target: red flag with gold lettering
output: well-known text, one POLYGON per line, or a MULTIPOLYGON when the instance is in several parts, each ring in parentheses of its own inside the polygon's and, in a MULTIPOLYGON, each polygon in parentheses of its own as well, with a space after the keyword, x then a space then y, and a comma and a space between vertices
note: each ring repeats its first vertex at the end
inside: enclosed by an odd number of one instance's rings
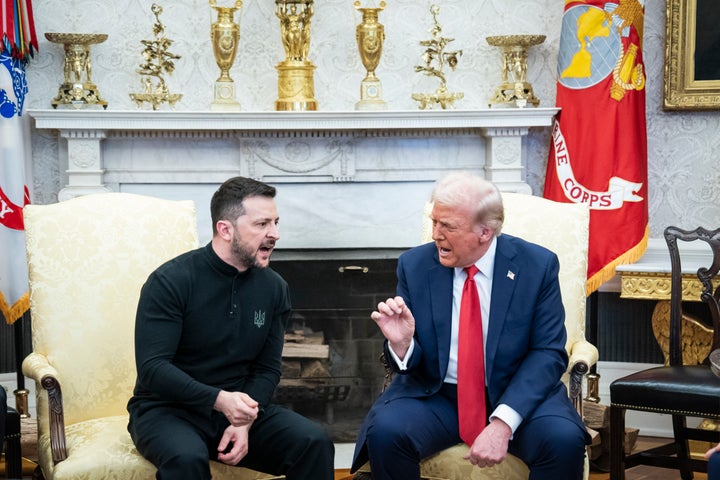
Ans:
POLYGON ((558 201, 584 203, 591 208, 587 290, 588 294, 614 276, 616 265, 635 262, 645 251, 648 237, 647 146, 645 104, 645 74, 642 55, 642 41, 645 1, 625 0, 610 2, 596 0, 578 1, 567 0, 564 9, 558 58, 557 105, 561 109, 554 122, 543 197, 558 201))

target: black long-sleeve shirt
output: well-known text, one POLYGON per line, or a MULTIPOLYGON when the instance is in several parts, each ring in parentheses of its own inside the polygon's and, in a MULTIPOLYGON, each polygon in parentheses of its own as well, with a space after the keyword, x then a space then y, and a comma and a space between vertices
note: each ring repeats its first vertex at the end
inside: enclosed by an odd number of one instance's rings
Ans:
POLYGON ((263 406, 269 402, 279 381, 284 334, 291 307, 287 283, 271 268, 251 268, 243 272, 222 261, 209 245, 184 254, 164 264, 151 274, 142 289, 136 315, 135 348, 137 378, 134 394, 127 405, 131 415, 138 415, 154 406, 171 405, 194 409, 200 414, 209 416, 220 389, 245 392, 263 406))

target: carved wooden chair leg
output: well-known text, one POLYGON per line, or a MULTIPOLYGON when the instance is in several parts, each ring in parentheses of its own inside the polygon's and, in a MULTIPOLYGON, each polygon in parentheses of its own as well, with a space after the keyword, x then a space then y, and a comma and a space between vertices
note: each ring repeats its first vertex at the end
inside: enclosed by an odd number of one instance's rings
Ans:
MULTIPOLYGON (((610 442, 610 480, 625 480, 625 458, 623 440, 624 435, 611 435, 610 442)), ((616 432, 624 432, 625 428, 625 411, 622 407, 610 406, 610 430, 616 432)))
POLYGON ((692 480, 694 475, 692 469, 690 459, 689 442, 686 436, 687 432, 685 431, 687 427, 686 417, 677 415, 672 415, 673 431, 674 429, 676 439, 683 439, 677 441, 677 450, 678 466, 682 480, 692 480))

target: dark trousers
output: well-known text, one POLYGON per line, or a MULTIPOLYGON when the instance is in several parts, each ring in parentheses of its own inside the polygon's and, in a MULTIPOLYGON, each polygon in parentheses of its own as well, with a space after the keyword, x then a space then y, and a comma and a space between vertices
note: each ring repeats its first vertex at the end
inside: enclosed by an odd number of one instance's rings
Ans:
MULTIPOLYGON (((228 423, 222 414, 214 411, 210 421, 183 409, 162 407, 150 410, 139 417, 131 419, 128 429, 140 453, 158 468, 156 479, 161 480, 176 480, 180 479, 207 480, 211 478, 209 464, 210 459, 217 459, 216 447, 228 423)), ((334 476, 334 445, 323 427, 288 409, 270 404, 252 425, 249 434, 249 452, 238 465, 274 475, 285 475, 288 480, 332 480, 334 476)))
POLYGON ((5 434, 5 425, 7 409, 7 395, 4 389, 0 386, 0 454, 2 451, 5 434))
MULTIPOLYGON (((399 398, 387 403, 378 402, 370 411, 366 420, 369 424, 365 445, 358 448, 367 448, 373 480, 412 480, 420 478, 419 465, 420 460, 451 446, 461 442, 458 429, 456 393, 452 387, 444 386, 440 394, 425 398, 399 398)), ((523 460, 530 469, 530 480, 580 480, 583 475, 585 448, 585 433, 573 420, 558 416, 548 416, 524 421, 515 433, 509 445, 509 452, 523 460)))
POLYGON ((720 452, 715 452, 710 458, 708 464, 708 480, 720 480, 720 452))

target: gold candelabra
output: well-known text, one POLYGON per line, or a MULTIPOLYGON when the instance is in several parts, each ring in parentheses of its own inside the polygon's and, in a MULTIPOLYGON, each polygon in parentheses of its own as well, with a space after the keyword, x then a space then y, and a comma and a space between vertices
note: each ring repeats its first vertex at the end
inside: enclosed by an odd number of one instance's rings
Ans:
POLYGON ((442 27, 437 20, 441 8, 437 5, 431 5, 430 12, 433 18, 433 25, 430 29, 431 39, 421 41, 420 45, 426 47, 422 57, 424 65, 415 66, 415 71, 431 77, 437 78, 441 83, 434 93, 413 93, 412 98, 420 103, 419 108, 423 109, 427 108, 432 109, 435 104, 439 104, 442 109, 454 108, 454 101, 464 98, 464 93, 460 92, 453 93, 448 91, 444 68, 447 64, 454 71, 462 54, 462 50, 446 51, 447 45, 455 40, 451 38, 442 36, 442 27))
POLYGON ((275 109, 280 111, 291 110, 317 110, 317 102, 314 97, 314 73, 315 67, 308 58, 310 39, 310 29, 313 12, 313 0, 276 0, 275 12, 280 22, 281 37, 286 56, 285 60, 277 64, 278 76, 278 98, 275 103, 275 109))
POLYGON ((361 8, 361 2, 358 0, 353 3, 355 8, 362 13, 362 21, 356 28, 356 39, 361 59, 366 71, 366 75, 360 85, 360 101, 355 104, 355 110, 383 110, 387 108, 386 102, 382 100, 382 90, 381 83, 375 73, 381 57, 383 44, 385 37, 384 27, 379 21, 378 15, 386 6, 385 1, 381 1, 378 7, 361 8))
POLYGON ((221 73, 215 83, 214 92, 214 99, 211 105, 211 110, 240 110, 240 104, 236 99, 235 84, 229 73, 234 63, 237 53, 240 35, 240 25, 234 21, 235 12, 242 7, 242 0, 236 0, 233 7, 218 7, 216 0, 210 0, 210 6, 217 11, 217 21, 212 24, 210 33, 214 56, 221 73))
POLYGON ((170 92, 164 77, 164 73, 171 74, 175 67, 174 61, 180 59, 180 56, 172 53, 168 50, 174 41, 165 36, 165 27, 158 17, 163 11, 163 7, 152 3, 151 10, 155 17, 153 28, 155 38, 151 40, 141 40, 141 44, 145 46, 142 53, 145 62, 140 65, 137 71, 142 77, 142 82, 145 88, 144 92, 129 94, 131 98, 140 107, 146 102, 150 104, 153 110, 157 110, 159 105, 167 102, 171 107, 182 98, 182 94, 174 94, 170 92))
POLYGON ((101 97, 97 86, 91 80, 92 64, 90 54, 90 45, 104 42, 108 38, 107 34, 56 33, 46 33, 44 37, 51 42, 63 44, 65 56, 64 61, 64 80, 61 84, 57 96, 51 100, 52 107, 56 108, 60 105, 66 105, 78 108, 89 106, 101 106, 106 109, 108 104, 101 97))
POLYGON ((486 38, 488 44, 502 48, 502 82, 489 102, 489 107, 494 105, 524 107, 528 104, 538 107, 540 101, 534 95, 532 86, 527 80, 527 60, 529 47, 540 44, 546 39, 545 35, 506 35, 504 36, 490 36, 486 38))

